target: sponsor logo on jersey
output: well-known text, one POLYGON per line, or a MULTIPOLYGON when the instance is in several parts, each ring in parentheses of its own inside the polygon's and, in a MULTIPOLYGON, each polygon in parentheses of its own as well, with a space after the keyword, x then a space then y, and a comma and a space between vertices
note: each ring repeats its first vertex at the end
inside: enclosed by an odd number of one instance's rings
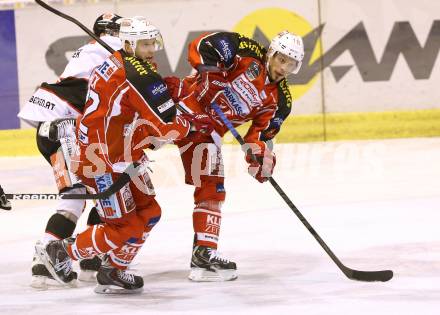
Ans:
POLYGON ((123 66, 119 60, 113 55, 112 55, 108 58, 119 68, 123 68, 123 66))
POLYGON ((125 60, 129 62, 135 69, 138 73, 139 75, 143 76, 148 74, 148 70, 147 69, 137 58, 133 57, 125 57, 125 60))
POLYGON ((128 213, 134 210, 136 207, 133 196, 128 184, 127 184, 123 186, 121 190, 121 194, 125 207, 125 212, 128 213))
POLYGON ((118 67, 109 59, 107 59, 107 60, 103 62, 103 64, 98 67, 97 70, 98 74, 106 81, 108 81, 113 74, 117 71, 118 67))
MULTIPOLYGON (((161 216, 156 216, 158 217, 154 217, 150 218, 147 224, 147 226, 152 227, 156 225, 160 220, 161 216)), ((144 234, 147 234, 145 238, 149 235, 146 233, 144 234)))
POLYGON ((210 82, 210 83, 220 87, 225 88, 229 86, 229 83, 222 82, 217 80, 214 80, 210 82))
POLYGON ((292 101, 292 97, 286 80, 282 80, 279 84, 280 87, 283 93, 286 98, 286 102, 288 107, 291 107, 292 101))
POLYGON ((248 50, 250 50, 257 55, 258 58, 263 58, 263 47, 259 44, 257 42, 251 41, 247 38, 243 36, 239 36, 242 41, 240 42, 239 49, 248 50))
POLYGON ((151 97, 156 99, 164 94, 167 90, 167 89, 166 85, 162 82, 157 82, 153 84, 148 86, 147 90, 151 96, 151 97))
POLYGON ((208 214, 207 217, 206 221, 206 225, 205 232, 215 234, 213 235, 218 235, 221 222, 221 217, 220 217, 216 215, 212 215, 208 214))
MULTIPOLYGON (((117 198, 117 194, 113 194, 113 195, 105 199, 100 199, 99 202, 101 207, 97 207, 104 213, 100 213, 106 218, 120 218, 122 215, 117 198)), ((106 174, 99 176, 95 177, 95 182, 99 192, 102 192, 108 189, 113 183, 112 179, 111 174, 106 173, 106 174)))
POLYGON ((245 73, 249 81, 253 81, 254 80, 259 76, 260 72, 260 68, 257 62, 253 61, 249 66, 245 73))
POLYGON ((81 51, 82 53, 82 48, 79 49, 72 54, 72 58, 79 58, 81 51))
POLYGON ((224 193, 225 191, 224 184, 222 183, 217 183, 216 186, 216 192, 219 193, 224 193))
POLYGON ((248 105, 251 107, 256 107, 262 105, 262 103, 257 90, 253 84, 248 80, 246 79, 245 75, 242 74, 233 81, 232 84, 233 88, 246 103, 248 105))
POLYGON ((36 97, 37 96, 32 96, 29 101, 31 103, 38 105, 42 107, 50 110, 54 110, 55 106, 55 104, 42 98, 36 97))
POLYGON ((170 108, 174 106, 174 102, 170 99, 168 101, 158 106, 157 108, 159 112, 159 113, 163 113, 164 112, 170 108))
POLYGON ((163 94, 166 90, 168 88, 164 85, 166 84, 161 83, 161 84, 155 87, 152 91, 153 95, 163 94))
POLYGON ((230 106, 237 115, 243 116, 249 113, 249 109, 244 105, 236 94, 229 88, 225 88, 224 90, 224 94, 230 106))
POLYGON ((223 55, 224 61, 225 63, 229 64, 232 58, 232 53, 229 47, 229 45, 227 41, 225 40, 220 40, 220 44, 222 52, 222 57, 223 55))

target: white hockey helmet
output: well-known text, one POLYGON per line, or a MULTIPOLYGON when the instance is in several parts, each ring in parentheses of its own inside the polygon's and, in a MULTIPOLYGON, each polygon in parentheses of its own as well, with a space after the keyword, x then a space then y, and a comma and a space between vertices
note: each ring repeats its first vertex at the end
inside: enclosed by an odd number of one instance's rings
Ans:
POLYGON ((141 16, 137 16, 130 18, 123 18, 120 22, 119 38, 121 39, 123 46, 127 40, 134 52, 136 49, 137 41, 147 39, 155 39, 155 51, 163 49, 163 41, 162 36, 158 28, 149 22, 145 17, 141 16))
POLYGON ((297 64, 290 72, 294 74, 298 73, 301 67, 304 56, 304 47, 303 42, 301 37, 293 34, 287 31, 282 31, 273 38, 270 44, 267 55, 268 60, 277 52, 284 54, 284 55, 297 61, 297 64))

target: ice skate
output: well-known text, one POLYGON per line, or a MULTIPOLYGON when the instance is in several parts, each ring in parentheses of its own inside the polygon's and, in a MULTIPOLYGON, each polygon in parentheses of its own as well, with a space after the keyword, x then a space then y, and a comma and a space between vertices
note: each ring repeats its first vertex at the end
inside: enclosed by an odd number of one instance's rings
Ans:
POLYGON ((105 259, 104 259, 101 266, 98 271, 96 277, 98 284, 95 288, 95 293, 102 294, 130 294, 141 293, 143 290, 143 278, 139 276, 129 273, 125 270, 121 270, 114 267, 105 259))
POLYGON ((49 242, 46 246, 40 243, 35 246, 37 254, 49 272, 55 280, 64 285, 67 285, 72 287, 76 286, 76 281, 77 275, 72 269, 72 260, 69 256, 66 250, 67 240, 58 240, 49 242))
MULTIPOLYGON (((46 290, 50 281, 55 281, 50 273, 42 261, 37 253, 34 253, 31 270, 32 276, 32 278, 30 286, 36 289, 42 290, 46 290)), ((43 246, 41 242, 39 240, 36 245, 37 246, 43 246)))
POLYGON ((84 259, 79 261, 80 270, 78 278, 78 280, 85 282, 96 282, 96 275, 98 271, 101 266, 102 261, 100 257, 96 256, 90 259, 84 259))
POLYGON ((190 280, 198 282, 209 282, 228 281, 235 280, 237 277, 236 263, 222 257, 215 249, 204 246, 195 246, 193 250, 191 265, 191 271, 189 277, 190 280))

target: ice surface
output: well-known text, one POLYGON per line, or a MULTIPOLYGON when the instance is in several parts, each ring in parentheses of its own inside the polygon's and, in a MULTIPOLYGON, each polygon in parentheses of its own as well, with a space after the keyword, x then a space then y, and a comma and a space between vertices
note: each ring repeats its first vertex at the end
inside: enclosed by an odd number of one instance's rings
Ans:
MULTIPOLYGON (((38 291, 30 287, 30 267, 34 243, 42 234, 56 203, 52 201, 13 201, 13 211, 0 213, 0 314, 9 314, 296 314, 440 314, 440 185, 440 138, 376 141, 364 141, 277 145, 277 165, 274 177, 299 209, 344 264, 352 268, 363 270, 393 269, 395 278, 386 283, 364 283, 348 280, 339 270, 269 184, 259 184, 247 174, 242 154, 237 146, 225 146, 225 153, 227 201, 224 206, 220 250, 238 263, 239 277, 236 281, 224 283, 192 283, 187 279, 192 241, 192 188, 183 184, 182 168, 175 148, 169 147, 149 154, 154 160, 152 177, 163 212, 162 220, 155 228, 132 267, 145 279, 145 292, 136 296, 101 296, 93 293, 93 285, 83 284, 74 289, 54 287, 46 291, 38 291)), ((26 158, 0 158, 0 183, 7 193, 55 192, 55 184, 49 167, 41 157, 26 158)), ((85 227, 84 216, 79 222, 77 232, 85 227)))

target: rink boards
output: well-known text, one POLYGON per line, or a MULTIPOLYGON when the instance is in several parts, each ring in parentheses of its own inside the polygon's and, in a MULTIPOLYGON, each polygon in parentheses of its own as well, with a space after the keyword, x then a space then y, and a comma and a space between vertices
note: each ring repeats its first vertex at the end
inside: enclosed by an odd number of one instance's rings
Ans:
MULTIPOLYGON (((427 0, 416 3, 408 0, 380 1, 350 1, 346 0, 324 1, 267 1, 238 1, 227 0, 220 3, 194 0, 193 1, 69 1, 70 5, 54 5, 90 27, 98 14, 105 11, 115 11, 124 16, 143 14, 152 20, 161 30, 165 40, 165 50, 158 53, 157 58, 160 72, 164 75, 185 76, 192 71, 186 59, 187 43, 205 31, 232 30, 252 37, 267 45, 272 37, 281 29, 288 29, 302 36, 306 47, 306 58, 299 76, 289 77, 290 87, 294 100, 292 113, 277 141, 307 141, 426 136, 440 136, 440 90, 437 85, 440 80, 439 54, 440 46, 440 2, 427 0)), ((4 6, 0 12, 1 39, 0 52, 4 57, 0 63, 7 79, 0 89, 1 106, 0 129, 28 128, 16 118, 16 114, 41 82, 54 82, 77 47, 88 41, 88 37, 75 25, 35 5, 17 5, 15 11, 4 6)), ((10 139, 11 133, 0 132, 0 140, 9 139, 26 153, 36 151, 25 147, 32 146, 29 132, 13 132, 14 138, 10 139)), ((11 147, 0 154, 17 154, 11 147)))

